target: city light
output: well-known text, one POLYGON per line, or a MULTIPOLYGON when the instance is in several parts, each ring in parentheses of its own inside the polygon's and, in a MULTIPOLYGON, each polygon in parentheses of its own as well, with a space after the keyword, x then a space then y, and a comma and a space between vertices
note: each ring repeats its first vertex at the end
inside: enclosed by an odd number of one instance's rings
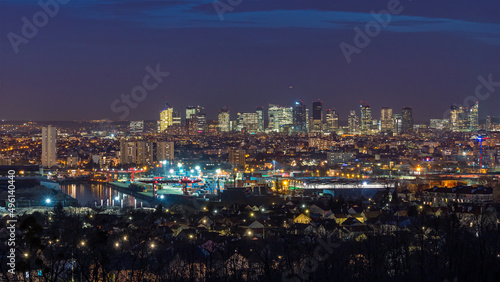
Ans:
POLYGON ((51 202, 51 199, 49 198, 48 198, 44 201, 48 204, 52 203, 51 202))

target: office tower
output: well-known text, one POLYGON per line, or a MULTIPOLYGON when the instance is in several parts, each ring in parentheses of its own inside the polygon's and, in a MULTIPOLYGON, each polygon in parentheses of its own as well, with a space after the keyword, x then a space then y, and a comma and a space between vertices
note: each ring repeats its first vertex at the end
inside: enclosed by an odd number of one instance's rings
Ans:
POLYGON ((277 105, 270 104, 268 110, 268 118, 269 122, 268 127, 269 130, 275 132, 284 132, 284 129, 289 127, 293 125, 293 107, 286 108, 288 107, 281 107, 277 105))
POLYGON ((144 121, 130 121, 129 127, 130 129, 130 133, 133 134, 142 133, 144 130, 144 121))
POLYGON ((224 107, 220 111, 219 109, 218 119, 218 123, 219 131, 222 132, 229 132, 230 130, 230 110, 224 107))
POLYGON ((412 113, 412 108, 410 107, 406 107, 402 109, 402 133, 412 133, 413 131, 413 125, 414 125, 412 113))
POLYGON ((242 129, 246 129, 246 132, 249 133, 253 134, 257 132, 258 132, 259 124, 258 114, 256 113, 242 113, 241 116, 242 125, 242 129))
POLYGON ((306 107, 303 103, 302 101, 297 101, 293 109, 293 120, 294 132, 303 133, 307 133, 307 126, 306 111, 306 107))
POLYGON ((326 113, 325 117, 326 117, 325 131, 329 132, 333 132, 339 129, 339 115, 337 114, 335 110, 329 109, 325 111, 327 112, 326 113))
POLYGON ((233 131, 242 131, 243 127, 243 115, 240 111, 239 113, 238 111, 237 116, 235 123, 235 126, 233 126, 233 131))
POLYGON ((350 113, 350 115, 348 117, 348 124, 349 134, 359 134, 360 132, 360 122, 359 118, 356 114, 355 110, 351 110, 350 113))
POLYGON ((451 106, 450 115, 450 129, 454 132, 459 132, 464 131, 468 128, 467 123, 468 125, 468 113, 463 106, 451 106))
POLYGON ((430 128, 435 129, 441 130, 445 130, 448 127, 449 121, 448 119, 430 119, 430 128))
POLYGON ((258 122, 259 126, 258 127, 258 132, 264 132, 265 128, 264 119, 264 111, 262 106, 258 106, 257 108, 256 106, 256 112, 258 116, 258 122))
POLYGON ((42 166, 50 168, 57 165, 57 151, 56 147, 57 139, 57 132, 56 128, 50 125, 47 127, 42 127, 42 166))
POLYGON ((387 107, 383 107, 381 111, 380 128, 381 132, 383 133, 394 130, 393 129, 393 122, 392 118, 393 114, 393 110, 392 109, 387 107))
POLYGON ((468 112, 468 122, 469 130, 470 132, 474 132, 478 131, 479 124, 478 107, 478 102, 477 102, 473 105, 472 105, 468 112))
POLYGON ((160 113, 159 128, 159 132, 163 132, 169 127, 173 125, 173 108, 167 103, 166 102, 165 107, 160 113))
POLYGON ((228 150, 228 160, 231 165, 235 166, 239 166, 244 167, 246 164, 246 153, 244 149, 241 149, 231 148, 229 149, 228 150))
POLYGON ((189 120, 191 116, 191 115, 195 115, 197 110, 195 106, 187 106, 186 109, 186 120, 189 120))
POLYGON ((204 107, 197 105, 199 106, 187 106, 186 109, 186 122, 190 121, 189 122, 190 124, 189 128, 194 129, 195 125, 194 124, 196 121, 197 125, 196 131, 201 132, 207 131, 206 130, 206 116, 204 107), (196 118, 192 117, 196 116, 196 118))
POLYGON ((196 109, 196 114, 198 118, 198 131, 201 132, 205 132, 206 130, 207 123, 206 122, 206 115, 204 107, 200 106, 197 106, 196 109))
POLYGON ((393 132, 399 134, 403 133, 402 132, 402 115, 400 114, 394 114, 393 117, 393 132))
POLYGON ((371 107, 368 105, 364 104, 360 106, 361 110, 361 126, 360 124, 361 130, 361 134, 371 134, 372 132, 372 127, 373 123, 372 118, 371 107))
POLYGON ((312 103, 313 114, 312 119, 312 127, 311 132, 321 132, 322 130, 323 118, 322 103, 321 101, 317 101, 312 103))
POLYGON ((181 117, 178 111, 173 111, 172 118, 172 124, 173 126, 177 126, 177 127, 181 126, 181 117))
POLYGON ((486 124, 485 128, 487 131, 491 131, 492 129, 492 116, 487 116, 486 120, 486 124))

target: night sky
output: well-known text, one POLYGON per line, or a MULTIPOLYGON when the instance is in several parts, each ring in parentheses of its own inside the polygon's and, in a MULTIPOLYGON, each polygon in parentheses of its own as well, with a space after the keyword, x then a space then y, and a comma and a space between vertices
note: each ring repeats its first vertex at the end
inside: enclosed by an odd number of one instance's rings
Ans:
POLYGON ((221 0, 217 7, 230 7, 231 3, 236 5, 219 17, 212 0, 180 0, 150 1, 128 0, 74 0, 59 7, 59 11, 30 38, 17 45, 17 55, 11 42, 14 34, 22 38, 23 16, 32 22, 34 14, 42 10, 35 0, 1 0, 0 5, 0 118, 10 120, 36 120, 119 119, 121 114, 111 110, 112 102, 142 83, 147 66, 169 73, 157 87, 149 91, 125 119, 158 119, 167 95, 169 105, 183 113, 187 105, 204 105, 209 118, 215 118, 219 107, 229 106, 234 119, 237 112, 253 112, 256 106, 266 106, 270 103, 290 106, 300 98, 311 109, 312 102, 320 98, 326 108, 336 109, 344 121, 351 109, 359 110, 360 99, 373 106, 374 117, 379 119, 381 106, 393 107, 398 114, 404 106, 413 106, 415 121, 425 121, 431 118, 441 118, 451 104, 463 104, 467 96, 474 96, 481 76, 488 80, 489 75, 496 84, 488 99, 488 87, 481 88, 480 116, 500 115, 500 0, 435 1, 401 0, 399 5, 400 13, 391 15, 391 21, 347 62, 339 46, 343 42, 354 46, 355 26, 364 30, 367 23, 375 19, 369 12, 386 9, 390 1, 368 0, 364 1, 304 0, 221 0))

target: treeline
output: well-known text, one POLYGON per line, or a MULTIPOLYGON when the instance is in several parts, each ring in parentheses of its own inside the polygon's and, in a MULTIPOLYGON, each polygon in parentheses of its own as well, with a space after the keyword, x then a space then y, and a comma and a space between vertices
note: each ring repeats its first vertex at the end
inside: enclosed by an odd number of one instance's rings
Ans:
POLYGON ((435 217, 421 212, 409 218, 403 228, 400 221, 394 226, 375 225, 362 231, 351 230, 347 232, 338 226, 326 233, 310 232, 298 232, 292 228, 271 228, 265 231, 264 239, 246 235, 239 226, 215 226, 210 230, 196 228, 196 220, 191 216, 183 219, 184 215, 167 213, 160 208, 154 213, 132 212, 125 216, 114 216, 91 213, 83 215, 68 214, 59 206, 50 214, 35 214, 21 216, 16 239, 18 243, 16 270, 19 274, 15 277, 7 275, 6 259, 7 245, 1 248, 3 281, 350 281, 500 281, 500 238, 498 228, 497 210, 493 207, 485 209, 482 214, 465 219, 459 214, 453 213, 435 217), (172 222, 186 220, 193 225, 174 236, 172 222))

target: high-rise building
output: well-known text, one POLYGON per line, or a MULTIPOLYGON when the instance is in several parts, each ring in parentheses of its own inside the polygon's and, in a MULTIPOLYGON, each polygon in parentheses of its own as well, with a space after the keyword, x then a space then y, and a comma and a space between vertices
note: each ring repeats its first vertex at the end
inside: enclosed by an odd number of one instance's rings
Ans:
POLYGON ((317 101, 312 103, 313 116, 312 117, 312 127, 311 132, 321 132, 322 130, 323 118, 322 103, 321 101, 317 101))
POLYGON ((142 133, 144 129, 144 121, 130 121, 129 128, 130 128, 130 132, 131 134, 142 133))
POLYGON ((56 128, 50 125, 47 127, 42 127, 42 166, 50 168, 57 165, 57 149, 56 145, 57 141, 57 132, 56 128))
POLYGON ((177 127, 181 126, 181 117, 178 111, 173 111, 172 118, 172 124, 173 126, 177 126, 177 127))
POLYGON ((430 119, 430 126, 428 126, 432 129, 444 130, 448 127, 449 121, 448 119, 430 119))
POLYGON ((372 117, 371 108, 370 106, 365 104, 360 106, 361 110, 361 126, 360 124, 361 130, 361 134, 371 134, 372 132, 373 121, 372 117))
POLYGON ((219 110, 218 119, 218 123, 219 131, 222 132, 228 132, 231 130, 230 125, 230 113, 229 109, 225 108, 219 110))
POLYGON ((297 101, 293 109, 293 122, 294 132, 305 133, 307 133, 307 122, 308 122, 306 118, 306 107, 303 103, 302 101, 297 101))
POLYGON ((360 122, 359 118, 356 114, 356 111, 351 109, 350 114, 348 117, 348 126, 349 134, 359 134, 360 132, 360 122))
POLYGON ((160 161, 167 160, 172 161, 174 158, 174 142, 164 141, 159 141, 161 142, 156 142, 156 160, 154 161, 160 161))
POLYGON ((246 129, 246 132, 254 134, 254 133, 258 132, 259 124, 258 114, 256 113, 243 113, 242 115, 241 113, 242 125, 242 129, 246 129))
POLYGON ((268 110, 268 118, 269 122, 268 127, 269 130, 275 132, 284 132, 285 128, 288 128, 293 125, 293 107, 281 107, 277 105, 270 104, 268 110))
POLYGON ((457 106, 453 105, 452 107, 451 105, 450 116, 450 128, 453 132, 457 132, 466 131, 468 128, 468 113, 465 108, 465 107, 461 106, 457 106))
POLYGON ((394 130, 393 129, 393 121, 392 117, 393 115, 393 111, 392 109, 387 107, 383 107, 381 111, 381 115, 380 124, 381 124, 380 129, 382 133, 383 133, 394 130))
POLYGON ((201 106, 197 106, 196 109, 196 114, 198 117, 198 131, 201 132, 205 132, 206 130, 207 123, 206 120, 206 115, 205 108, 201 106))
POLYGON ((402 110, 402 133, 412 133, 413 131, 413 126, 414 124, 412 112, 412 108, 410 107, 404 107, 402 110))
POLYGON ((163 132, 169 127, 173 125, 173 108, 169 106, 168 102, 167 104, 166 102, 165 107, 160 113, 159 128, 159 132, 163 132))
POLYGON ((155 162, 166 160, 174 160, 174 142, 160 141, 156 142, 140 141, 135 141, 123 139, 120 142, 120 164, 150 165, 155 162))
POLYGON ((488 115, 486 119, 486 123, 485 128, 487 131, 491 131, 492 129, 492 116, 488 115))
POLYGON ((468 112, 468 121, 469 131, 474 132, 476 132, 479 128, 479 124, 478 107, 479 105, 477 101, 475 104, 471 106, 468 112))
POLYGON ((186 109, 186 122, 190 124, 190 128, 194 129, 195 125, 193 124, 197 122, 196 131, 201 132, 207 131, 206 130, 206 116, 204 107, 197 105, 199 106, 187 106, 186 109), (192 116, 196 116, 195 120, 192 116))
POLYGON ((393 117, 393 132, 399 134, 403 133, 402 132, 402 115, 400 114, 394 114, 393 117))
POLYGON ((191 115, 195 115, 197 112, 197 110, 195 106, 187 106, 186 109, 186 120, 189 120, 191 116, 191 115))
POLYGON ((325 117, 326 121, 325 126, 325 131, 329 132, 333 132, 339 129, 339 116, 336 112, 335 110, 329 109, 327 110, 326 111, 325 117))
POLYGON ((258 122, 259 126, 258 127, 258 132, 264 132, 265 128, 264 113, 264 111, 262 106, 258 106, 257 108, 256 106, 256 112, 258 116, 258 122))

